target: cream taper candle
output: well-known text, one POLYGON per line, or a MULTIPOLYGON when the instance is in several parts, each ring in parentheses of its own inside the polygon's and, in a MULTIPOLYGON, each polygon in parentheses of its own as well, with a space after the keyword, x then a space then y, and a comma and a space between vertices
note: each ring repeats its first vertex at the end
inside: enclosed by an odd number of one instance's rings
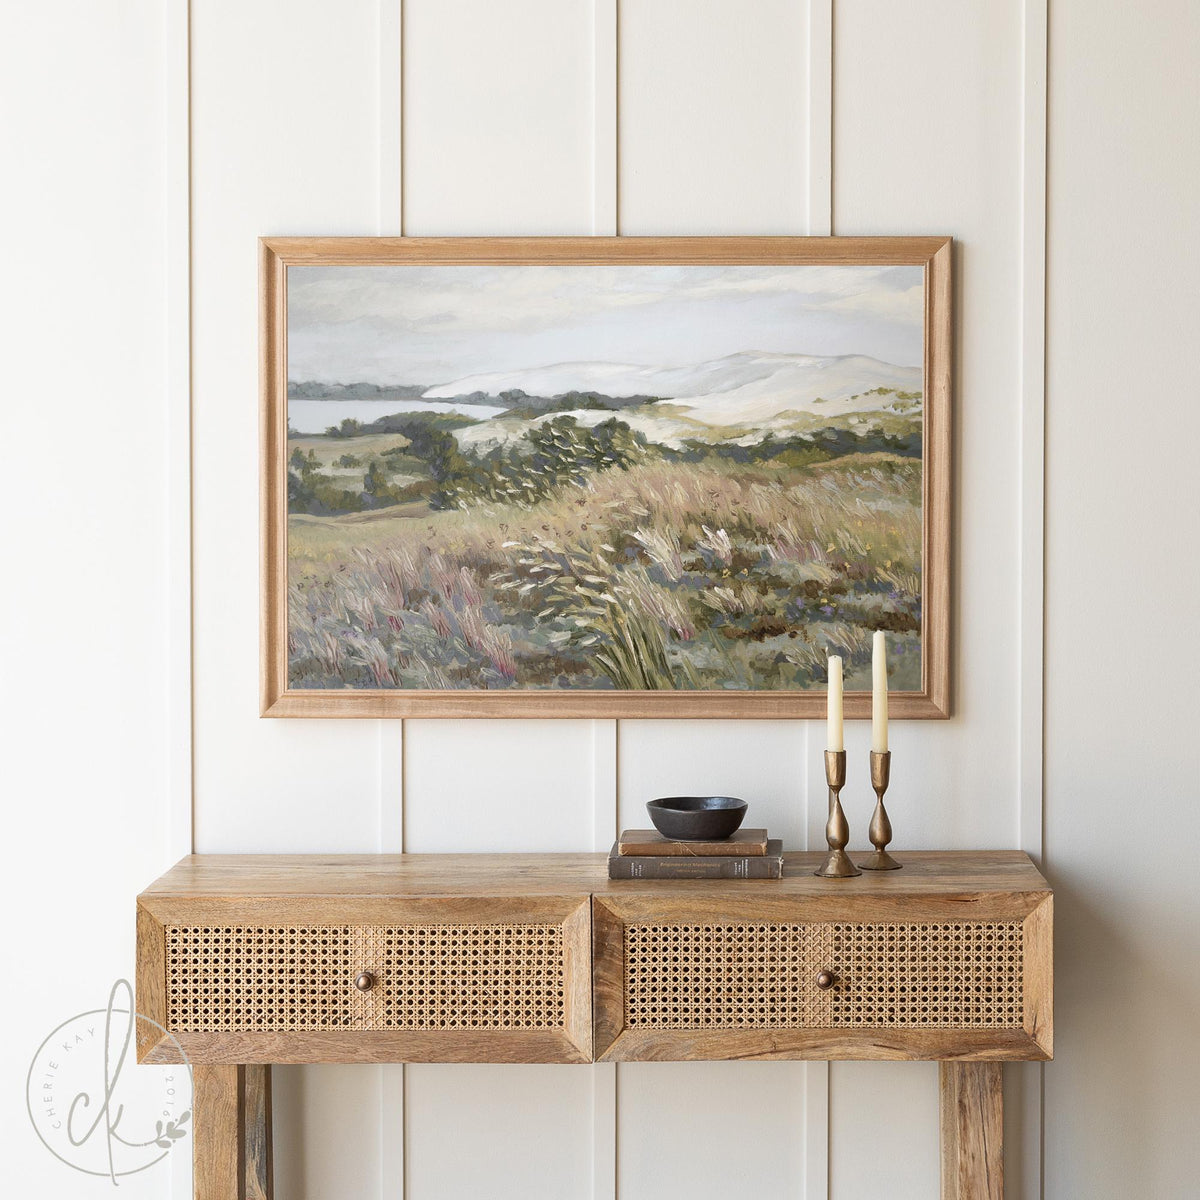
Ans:
POLYGON ((872 751, 879 753, 886 752, 888 748, 888 688, 886 638, 884 631, 875 631, 873 639, 873 652, 872 656, 873 678, 872 709, 872 751))
POLYGON ((839 656, 829 656, 828 662, 827 720, 828 724, 827 749, 831 751, 844 751, 843 716, 843 659, 839 656))

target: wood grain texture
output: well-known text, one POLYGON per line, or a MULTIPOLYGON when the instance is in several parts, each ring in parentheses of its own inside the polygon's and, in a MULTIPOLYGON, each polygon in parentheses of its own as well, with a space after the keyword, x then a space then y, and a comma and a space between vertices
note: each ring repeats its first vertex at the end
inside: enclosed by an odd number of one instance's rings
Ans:
POLYGON ((564 1034, 587 1062, 593 1058, 592 1002, 592 954, 591 899, 587 896, 562 923, 563 943, 564 1005, 564 1034))
POLYGON ((389 1063, 586 1063, 592 1061, 565 1032, 552 1030, 490 1031, 319 1031, 226 1033, 181 1033, 153 1048, 142 1061, 159 1064, 183 1062, 177 1044, 192 1064, 275 1064, 284 1065, 314 1063, 368 1064, 389 1063))
MULTIPOLYGON (((812 1029, 630 1030, 623 1030, 603 1053, 597 1052, 597 1061, 723 1061, 762 1060, 931 1061, 1040 1061, 1047 1057, 1038 1045, 1021 1030, 991 1029, 812 1029)), ((612 1021, 612 1014, 601 1013, 598 1001, 596 1022, 612 1021)))
POLYGON ((242 1085, 242 1124, 244 1136, 244 1200, 273 1200, 273 1162, 271 1068, 266 1065, 247 1065, 240 1068, 242 1085))
POLYGON ((161 922, 182 924, 252 922, 258 924, 362 924, 377 925, 436 922, 457 923, 488 923, 500 919, 512 923, 562 922, 588 894, 586 889, 569 895, 516 896, 498 895, 407 897, 330 895, 202 897, 192 900, 181 897, 146 897, 142 902, 161 922))
POLYGON ((404 1062, 564 1062, 746 1058, 949 1059, 1045 1059, 1051 1054, 1051 891, 1026 854, 1014 851, 906 853, 904 870, 831 883, 812 875, 821 853, 789 853, 785 878, 779 881, 609 881, 603 854, 476 855, 188 856, 139 897, 139 936, 146 942, 138 992, 166 1009, 153 974, 167 969, 161 940, 163 924, 237 925, 438 922, 552 921, 563 926, 564 1012, 562 1029, 480 1030, 321 1030, 179 1033, 144 1050, 144 1062, 179 1062, 181 1050, 195 1063, 404 1062), (868 925, 948 922, 1019 922, 1020 948, 1029 965, 1023 978, 1024 1006, 1016 1009, 1015 1027, 972 1028, 968 1021, 937 1028, 762 1028, 704 1029, 625 1028, 625 925, 629 923, 764 922, 868 925))
POLYGON ((714 238, 701 236, 627 237, 267 237, 259 239, 263 250, 286 265, 398 265, 417 263, 424 265, 487 264, 534 265, 542 263, 583 264, 684 264, 769 265, 778 263, 840 265, 872 264, 891 265, 925 265, 952 240, 944 236, 870 237, 736 236, 714 238))
MULTIPOLYGON (((815 718, 825 714, 824 692, 439 690, 289 689, 287 685, 287 507, 286 499, 287 383, 287 267, 305 265, 606 264, 755 265, 922 265, 925 271, 925 359, 922 686, 919 691, 892 693, 889 710, 894 718, 947 718, 950 680, 951 396, 952 376, 951 239, 943 237, 811 238, 807 237, 323 238, 278 237, 260 239, 261 527, 261 715, 274 717, 453 718, 815 718)), ((870 692, 850 692, 845 697, 845 716, 856 719, 870 716, 870 692)))
POLYGON ((163 1040, 163 1032, 147 1022, 153 1022, 165 1029, 167 1025, 165 936, 163 925, 140 902, 137 907, 135 989, 137 1013, 148 1019, 135 1022, 136 1034, 136 1052, 139 1063, 163 1040))
MULTIPOLYGON (((684 693, 605 690, 596 692, 553 690, 513 694, 509 689, 494 692, 413 690, 395 691, 305 689, 280 693, 260 714, 269 717, 332 718, 415 718, 468 719, 525 717, 543 719, 625 718, 630 719, 819 719, 825 714, 825 693, 696 691, 684 693)), ((889 697, 889 714, 892 719, 938 719, 947 717, 925 693, 893 691, 889 697)), ((846 692, 843 711, 846 719, 870 719, 872 698, 865 692, 846 692)))
POLYGON ((193 1067, 193 1113, 194 1129, 193 1160, 193 1200, 243 1200, 246 1158, 243 1121, 244 1101, 242 1090, 243 1070, 240 1066, 197 1063, 193 1067))
POLYGON ((260 706, 264 711, 286 689, 286 663, 287 582, 286 571, 287 540, 286 445, 287 440, 286 349, 286 268, 284 259, 260 242, 259 257, 260 379, 262 398, 260 413, 260 643, 261 649, 260 706), (274 640, 281 629, 284 633, 284 644, 281 649, 274 640))
MULTIPOLYGON (((593 898, 595 1054, 605 1061, 748 1059, 903 1059, 1038 1060, 1050 1057, 1051 1046, 1042 1026, 1035 1034, 1017 1009, 1013 1027, 972 1028, 967 1005, 987 997, 972 996, 964 975, 962 1023, 950 1019, 945 1027, 730 1028, 690 1029, 625 1027, 625 924, 671 925, 743 922, 897 922, 998 922, 1019 923, 1022 948, 1035 965, 1023 979, 1024 1012, 1047 1013, 1049 998, 1029 994, 1049 987, 1044 968, 1051 954, 1049 917, 1037 917, 1051 898, 1048 887, 1023 853, 907 855, 904 871, 829 883, 810 874, 822 854, 791 855, 791 865, 802 870, 777 884, 711 884, 687 889, 653 883, 622 893, 615 888, 593 898)), ((837 977, 849 968, 848 962, 832 960, 827 964, 837 977)), ((921 983, 919 961, 910 963, 913 985, 921 983)), ((905 969, 899 957, 894 967, 898 989, 905 969)), ((713 971, 726 970, 714 957, 713 971)), ((683 970, 683 959, 671 969, 683 970)))
MULTIPOLYGON (((926 266, 926 291, 925 402, 923 435, 924 495, 923 550, 924 582, 922 613, 923 693, 935 716, 950 716, 951 579, 953 461, 950 449, 953 443, 953 344, 952 243, 948 238, 930 257, 926 266)), ((896 716, 908 715, 898 708, 896 716)))
POLYGON ((607 1060, 610 1049, 624 1030, 625 997, 624 978, 624 922, 605 899, 592 897, 592 933, 593 941, 592 964, 594 1051, 597 1061, 607 1060))
POLYGON ((755 855, 765 855, 767 851, 767 830, 750 828, 737 830, 730 837, 715 841, 679 841, 666 838, 656 830, 628 830, 622 833, 616 842, 616 852, 623 856, 639 857, 643 856, 720 857, 755 855))
POLYGON ((942 1062, 939 1069, 941 1145, 941 1200, 1003 1200, 1003 1115, 1002 1066, 994 1062, 942 1062))
POLYGON ((606 853, 338 855, 189 855, 140 893, 139 902, 154 914, 170 911, 169 901, 227 903, 311 899, 334 902, 471 900, 503 898, 552 901, 543 911, 565 918, 579 898, 593 893, 615 898, 682 896, 768 900, 780 896, 802 896, 818 905, 826 900, 928 899, 953 904, 996 895, 1050 894, 1050 887, 1024 852, 1012 851, 908 851, 903 871, 866 873, 850 880, 831 882, 813 876, 824 852, 786 852, 784 877, 781 881, 608 881, 606 853))
POLYGON ((193 1200, 273 1200, 273 1169, 270 1066, 197 1063, 193 1068, 194 1173, 193 1200))
MULTIPOLYGON (((321 1029, 290 1032, 260 1031, 180 1032, 144 1048, 142 1059, 149 1062, 177 1062, 184 1055, 198 1063, 373 1062, 591 1062, 591 942, 589 890, 560 870, 547 888, 529 885, 528 878, 546 874, 541 856, 189 856, 138 900, 143 929, 159 948, 155 962, 160 991, 166 965, 162 950, 163 926, 341 926, 550 923, 562 926, 562 996, 562 1028, 507 1030, 321 1029), (480 858, 500 859, 503 869, 481 870, 480 858)), ((331 997, 339 986, 352 989, 355 965, 342 981, 330 980, 331 997)), ((271 981, 265 981, 263 998, 275 1002, 271 981)), ((151 996, 154 985, 147 967, 145 987, 151 996)))
POLYGON ((1026 976, 1024 1027, 1027 1034, 1036 1041, 1048 1058, 1053 1058, 1053 896, 1048 894, 1024 921, 1024 955, 1026 976))

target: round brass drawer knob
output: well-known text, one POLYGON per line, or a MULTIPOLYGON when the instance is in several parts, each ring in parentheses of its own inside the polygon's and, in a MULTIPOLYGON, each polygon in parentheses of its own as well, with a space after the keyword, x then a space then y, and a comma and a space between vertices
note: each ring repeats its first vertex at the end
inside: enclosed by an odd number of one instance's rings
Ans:
POLYGON ((821 970, 816 977, 816 984, 819 989, 826 990, 832 987, 835 981, 835 978, 832 972, 828 970, 821 970))
POLYGON ((354 986, 360 991, 365 992, 370 990, 375 985, 375 978, 370 972, 362 972, 355 977, 354 986))

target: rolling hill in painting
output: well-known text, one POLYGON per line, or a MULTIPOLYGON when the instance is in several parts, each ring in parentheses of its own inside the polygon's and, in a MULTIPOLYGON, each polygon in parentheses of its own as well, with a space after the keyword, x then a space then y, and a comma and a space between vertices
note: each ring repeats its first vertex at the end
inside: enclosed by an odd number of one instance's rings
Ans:
POLYGON ((288 459, 289 684, 292 688, 427 689, 809 690, 823 686, 828 653, 843 654, 849 687, 868 686, 871 633, 887 629, 894 688, 919 688, 921 671, 923 381, 922 360, 923 285, 919 269, 882 267, 472 267, 378 273, 359 268, 298 269, 289 274, 288 459))
POLYGON ((880 626, 894 633, 893 659, 919 667, 921 372, 861 356, 823 357, 745 352, 686 367, 656 368, 589 362, 474 375, 428 387, 294 383, 289 392, 311 429, 291 432, 289 466, 292 686, 713 688, 810 687, 821 681, 828 651, 865 661, 868 634, 880 626))

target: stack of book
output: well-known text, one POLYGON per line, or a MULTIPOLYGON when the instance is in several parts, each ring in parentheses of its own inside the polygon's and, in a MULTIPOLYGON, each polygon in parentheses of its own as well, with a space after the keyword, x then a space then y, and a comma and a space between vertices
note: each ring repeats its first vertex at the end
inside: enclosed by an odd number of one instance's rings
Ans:
POLYGON ((740 829, 727 839, 716 841, 671 841, 654 830, 626 830, 611 849, 608 862, 610 879, 781 879, 783 867, 782 844, 780 839, 769 839, 765 829, 740 829))

